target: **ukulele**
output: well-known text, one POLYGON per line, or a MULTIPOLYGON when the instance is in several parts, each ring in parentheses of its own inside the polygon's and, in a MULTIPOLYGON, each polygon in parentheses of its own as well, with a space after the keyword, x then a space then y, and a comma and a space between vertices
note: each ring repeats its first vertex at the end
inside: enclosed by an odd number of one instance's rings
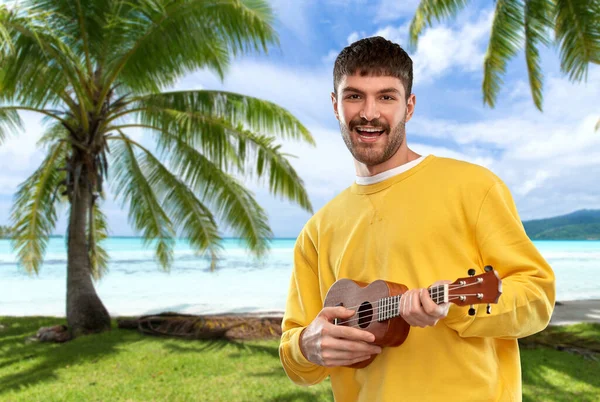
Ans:
MULTIPOLYGON (((356 311, 354 315, 346 320, 334 319, 333 324, 338 325, 345 325, 365 330, 376 336, 373 343, 381 347, 398 346, 404 342, 410 330, 410 326, 400 315, 400 300, 402 296, 408 289, 405 285, 381 280, 377 280, 369 284, 344 278, 336 281, 328 291, 323 307, 343 306, 356 311)), ((487 303, 487 314, 491 313, 490 303, 497 303, 502 291, 501 280, 496 272, 489 265, 484 268, 485 274, 475 275, 475 269, 468 269, 469 277, 461 278, 452 283, 431 287, 427 289, 432 300, 437 304, 450 302, 460 306, 470 305, 469 315, 475 315, 474 304, 482 304, 487 303)), ((346 367, 361 368, 368 366, 377 355, 373 355, 368 359, 346 367)))

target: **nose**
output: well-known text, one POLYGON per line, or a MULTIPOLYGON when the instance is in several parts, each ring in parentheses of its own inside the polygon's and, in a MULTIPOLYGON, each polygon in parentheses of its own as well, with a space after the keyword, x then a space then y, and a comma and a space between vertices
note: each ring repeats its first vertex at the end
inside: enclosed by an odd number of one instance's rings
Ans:
POLYGON ((367 98, 360 113, 360 117, 369 121, 380 118, 380 113, 377 107, 377 102, 376 104, 375 99, 369 98, 367 98))

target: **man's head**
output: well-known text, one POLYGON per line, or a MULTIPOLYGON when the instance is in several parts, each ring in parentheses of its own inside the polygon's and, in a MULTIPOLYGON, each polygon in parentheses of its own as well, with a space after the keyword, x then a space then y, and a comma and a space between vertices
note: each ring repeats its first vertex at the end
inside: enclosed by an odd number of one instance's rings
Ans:
POLYGON ((332 99, 335 113, 340 123, 340 127, 344 141, 356 160, 368 166, 380 165, 392 158, 401 147, 405 139, 405 123, 411 118, 415 104, 415 96, 411 93, 413 76, 412 61, 408 55, 400 46, 381 37, 372 37, 357 41, 342 50, 335 63, 334 70, 334 88, 332 99))

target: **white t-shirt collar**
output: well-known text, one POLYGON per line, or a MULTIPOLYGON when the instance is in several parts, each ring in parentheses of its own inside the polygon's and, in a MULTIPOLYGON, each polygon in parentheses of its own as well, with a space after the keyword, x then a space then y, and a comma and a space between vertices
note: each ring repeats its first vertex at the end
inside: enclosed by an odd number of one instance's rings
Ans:
POLYGON ((366 177, 356 176, 356 183, 359 185, 368 185, 377 183, 404 172, 416 166, 427 157, 424 155, 412 161, 394 168, 388 170, 375 175, 366 177))

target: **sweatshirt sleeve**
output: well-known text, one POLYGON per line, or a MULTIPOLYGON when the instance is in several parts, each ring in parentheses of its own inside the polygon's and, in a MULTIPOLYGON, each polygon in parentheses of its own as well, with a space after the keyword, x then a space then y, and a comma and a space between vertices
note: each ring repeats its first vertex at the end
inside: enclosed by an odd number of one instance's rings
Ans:
POLYGON ((307 360, 301 351, 299 344, 300 335, 303 329, 307 327, 323 308, 322 303, 319 282, 316 272, 318 261, 318 253, 312 241, 304 229, 299 236, 294 249, 294 264, 284 317, 282 323, 282 335, 279 350, 280 360, 287 375, 295 383, 302 385, 311 385, 319 383, 329 375, 329 369, 315 364, 307 360))
MULTIPOLYGON (((483 200, 475 228, 475 238, 483 265, 491 265, 497 272, 502 281, 502 293, 497 304, 492 304, 492 313, 487 315, 485 305, 475 305, 476 313, 473 317, 468 315, 468 308, 452 304, 447 317, 443 320, 447 326, 455 330, 463 337, 492 337, 506 339, 515 339, 528 336, 544 329, 549 323, 555 303, 555 279, 553 271, 528 237, 520 220, 513 198, 504 183, 499 182, 492 186, 483 200)), ((479 274, 484 272, 481 266, 479 274)))

